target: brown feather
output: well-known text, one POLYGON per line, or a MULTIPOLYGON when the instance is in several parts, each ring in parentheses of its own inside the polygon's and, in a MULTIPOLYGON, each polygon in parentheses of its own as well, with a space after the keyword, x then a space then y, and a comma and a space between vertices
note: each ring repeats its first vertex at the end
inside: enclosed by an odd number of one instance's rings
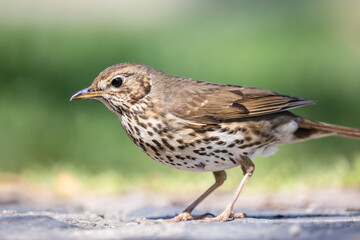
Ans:
POLYGON ((190 88, 179 89, 178 93, 183 101, 179 102, 177 97, 168 100, 168 111, 174 115, 190 121, 203 124, 213 124, 222 121, 226 121, 250 117, 266 115, 285 111, 294 108, 314 104, 314 101, 278 94, 271 91, 251 87, 222 85, 199 82, 190 88))
POLYGON ((318 138, 316 137, 312 137, 312 135, 317 135, 315 134, 324 135, 336 135, 344 137, 351 138, 360 139, 360 129, 351 128, 349 127, 345 127, 327 123, 314 121, 306 119, 300 119, 302 120, 298 122, 299 126, 298 132, 294 134, 299 136, 297 137, 301 138, 318 138), (303 134, 305 133, 306 135, 303 134))

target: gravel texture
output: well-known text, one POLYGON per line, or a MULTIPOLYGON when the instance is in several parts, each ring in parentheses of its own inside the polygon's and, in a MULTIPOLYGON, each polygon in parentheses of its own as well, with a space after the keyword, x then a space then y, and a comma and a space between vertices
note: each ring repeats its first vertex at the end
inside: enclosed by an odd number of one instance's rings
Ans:
MULTIPOLYGON (((235 209, 247 213, 248 217, 222 223, 205 223, 198 221, 192 221, 176 223, 162 223, 154 220, 160 218, 169 218, 180 212, 195 196, 173 196, 143 192, 135 192, 118 196, 98 196, 76 197, 66 200, 56 200, 29 198, 17 196, 0 200, 0 239, 149 239, 360 239, 360 191, 352 190, 320 190, 293 194, 260 194, 242 195, 235 209)), ((230 194, 215 194, 199 206, 197 213, 209 212, 219 214, 230 198, 230 194)))

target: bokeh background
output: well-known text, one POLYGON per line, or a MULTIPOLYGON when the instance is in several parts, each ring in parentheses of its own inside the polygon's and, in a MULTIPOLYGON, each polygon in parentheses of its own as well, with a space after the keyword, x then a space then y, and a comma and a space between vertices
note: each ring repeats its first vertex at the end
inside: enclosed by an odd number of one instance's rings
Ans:
MULTIPOLYGON (((95 101, 85 101, 69 102, 70 96, 78 90, 88 86, 101 70, 110 65, 122 62, 136 62, 146 64, 171 74, 222 83, 255 86, 290 95, 317 100, 317 105, 295 110, 295 112, 311 119, 360 128, 360 5, 358 1, 211 1, 191 0, 120 1, 110 0, 98 1, 1 0, 0 8, 0 186, 15 182, 37 186, 61 196, 68 196, 81 193, 119 193, 136 189, 179 193, 193 190, 204 189, 212 183, 212 174, 184 172, 164 166, 150 159, 128 139, 117 118, 100 103, 95 101)), ((246 191, 267 191, 360 186, 360 141, 332 137, 282 147, 276 155, 266 158, 255 158, 256 170, 246 191)), ((229 180, 221 191, 233 191, 243 175, 238 168, 229 170, 229 180)))

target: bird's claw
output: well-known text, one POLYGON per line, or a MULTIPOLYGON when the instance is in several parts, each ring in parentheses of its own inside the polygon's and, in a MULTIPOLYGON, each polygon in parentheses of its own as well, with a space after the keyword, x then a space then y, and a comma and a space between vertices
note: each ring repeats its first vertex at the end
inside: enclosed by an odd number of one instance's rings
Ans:
POLYGON ((192 215, 191 213, 187 212, 183 212, 173 218, 169 219, 160 219, 156 221, 165 222, 178 222, 182 221, 195 220, 202 219, 208 216, 212 216, 214 217, 216 216, 210 213, 207 213, 199 215, 192 215))
POLYGON ((221 214, 213 218, 205 218, 200 220, 203 222, 224 222, 229 220, 233 220, 237 218, 242 218, 246 217, 246 214, 244 213, 232 213, 228 211, 223 211, 221 214))

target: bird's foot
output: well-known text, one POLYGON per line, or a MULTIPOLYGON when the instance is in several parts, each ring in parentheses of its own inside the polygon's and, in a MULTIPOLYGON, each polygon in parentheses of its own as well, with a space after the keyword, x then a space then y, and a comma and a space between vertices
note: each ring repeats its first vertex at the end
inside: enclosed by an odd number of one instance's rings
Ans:
POLYGON ((233 220, 237 218, 242 218, 246 217, 246 214, 244 213, 231 213, 231 210, 228 210, 226 209, 219 215, 213 218, 205 218, 200 220, 203 222, 224 222, 230 220, 228 219, 233 220))
POLYGON ((185 211, 181 213, 173 218, 169 219, 160 219, 157 221, 164 222, 178 222, 183 221, 194 220, 203 219, 208 216, 211 216, 216 217, 213 214, 209 213, 207 213, 199 215, 193 215, 190 213, 185 211))

